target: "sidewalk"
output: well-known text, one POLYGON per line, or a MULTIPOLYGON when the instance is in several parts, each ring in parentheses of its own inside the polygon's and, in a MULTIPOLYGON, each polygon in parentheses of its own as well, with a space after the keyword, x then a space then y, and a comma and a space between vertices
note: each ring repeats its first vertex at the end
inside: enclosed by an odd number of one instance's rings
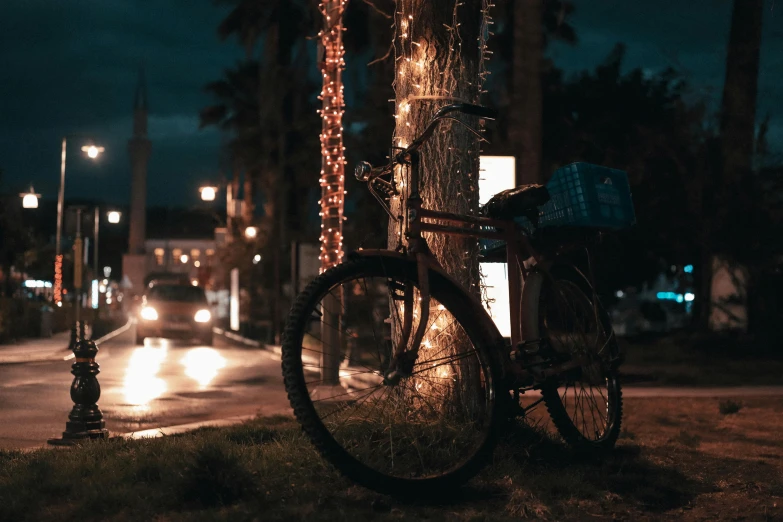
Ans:
MULTIPOLYGON (((62 360, 68 360, 74 357, 73 353, 68 348, 70 340, 70 331, 57 333, 49 338, 27 339, 15 344, 0 345, 0 364, 13 364, 62 360)), ((131 327, 132 323, 129 321, 124 325, 95 340, 97 346, 125 332, 131 327)))
POLYGON ((70 331, 64 331, 56 334, 49 338, 45 338, 27 339, 14 344, 0 345, 0 364, 13 364, 44 361, 63 360, 70 352, 68 348, 70 337, 70 331))

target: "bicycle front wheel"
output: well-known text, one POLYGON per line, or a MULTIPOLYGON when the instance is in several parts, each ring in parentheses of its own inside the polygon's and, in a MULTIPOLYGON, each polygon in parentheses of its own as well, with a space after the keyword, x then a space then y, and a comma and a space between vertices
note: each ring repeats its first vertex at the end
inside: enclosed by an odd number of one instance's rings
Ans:
POLYGON ((495 395, 497 367, 489 352, 483 327, 474 320, 467 297, 442 277, 431 271, 429 316, 425 335, 412 368, 401 380, 384 381, 403 322, 404 294, 412 291, 414 307, 412 331, 416 330, 421 315, 415 262, 387 257, 364 257, 338 265, 320 275, 299 295, 290 313, 283 338, 282 355, 284 381, 291 405, 306 434, 322 455, 347 477, 369 488, 385 493, 422 494, 445 489, 466 481, 480 469, 490 455, 494 441, 499 407, 495 395))

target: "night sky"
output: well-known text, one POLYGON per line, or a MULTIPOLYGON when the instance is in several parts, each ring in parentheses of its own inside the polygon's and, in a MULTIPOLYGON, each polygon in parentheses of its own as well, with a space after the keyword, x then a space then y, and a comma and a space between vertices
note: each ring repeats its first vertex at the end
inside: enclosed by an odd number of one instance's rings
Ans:
MULTIPOLYGON (((46 199, 55 199, 59 175, 61 135, 68 133, 89 133, 108 150, 97 164, 82 158, 75 140, 70 147, 65 197, 82 196, 126 205, 130 193, 129 166, 126 144, 131 132, 132 102, 139 66, 145 64, 150 110, 149 134, 153 146, 148 178, 149 204, 189 205, 197 201, 200 182, 218 179, 220 135, 216 130, 198 131, 198 111, 210 101, 202 87, 243 56, 243 52, 234 42, 220 43, 214 31, 224 11, 207 0, 74 0, 62 3, 49 0, 1 0, 0 7, 0 167, 4 172, 3 190, 21 190, 31 182, 46 199)), ((549 51, 558 66, 571 73, 600 64, 617 41, 627 44, 626 67, 642 67, 654 72, 671 65, 683 71, 696 92, 719 104, 723 80, 725 51, 730 22, 731 4, 729 0, 680 1, 664 0, 575 0, 576 9, 572 21, 580 41, 576 48, 554 44, 549 51)), ((783 3, 767 0, 762 47, 758 118, 771 111, 770 141, 777 152, 783 152, 783 3)))

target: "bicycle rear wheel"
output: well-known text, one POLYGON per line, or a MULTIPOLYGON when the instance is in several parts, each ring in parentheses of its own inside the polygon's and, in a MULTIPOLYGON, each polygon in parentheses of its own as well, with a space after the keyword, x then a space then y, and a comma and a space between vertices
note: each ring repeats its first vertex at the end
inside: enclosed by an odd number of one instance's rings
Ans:
MULTIPOLYGON (((411 372, 393 385, 383 380, 392 357, 392 339, 396 339, 403 323, 402 300, 406 288, 412 288, 417 303, 418 289, 415 263, 403 259, 368 257, 340 264, 320 275, 299 295, 289 315, 282 346, 283 376, 291 405, 306 434, 322 455, 346 476, 367 487, 385 493, 424 494, 458 485, 477 473, 492 452, 499 408, 495 395, 497 367, 489 352, 483 328, 474 320, 465 296, 433 271, 430 277, 431 301, 426 333, 411 372)), ((413 331, 417 328, 420 310, 414 309, 413 331)))
POLYGON ((573 267, 560 266, 550 274, 535 272, 526 280, 524 294, 523 330, 526 339, 540 339, 540 350, 560 361, 568 361, 580 358, 584 363, 546 381, 541 388, 543 398, 553 423, 565 441, 578 449, 591 450, 609 449, 614 446, 619 435, 622 415, 622 394, 617 369, 619 348, 608 316, 599 302, 593 303, 593 293, 587 282, 573 267))

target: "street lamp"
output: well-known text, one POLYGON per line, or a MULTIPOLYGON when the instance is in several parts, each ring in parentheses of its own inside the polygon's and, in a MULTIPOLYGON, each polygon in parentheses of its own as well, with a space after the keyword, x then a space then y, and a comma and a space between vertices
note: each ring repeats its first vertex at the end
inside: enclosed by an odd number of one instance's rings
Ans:
MULTIPOLYGON (((61 251, 61 244, 64 202, 65 173, 66 169, 66 162, 67 140, 69 136, 62 137, 61 154, 60 184, 58 194, 57 217, 56 244, 55 252, 54 283, 53 293, 54 295, 54 301, 57 306, 62 306, 62 271, 63 257, 61 251)), ((93 145, 86 145, 80 148, 92 159, 96 159, 100 153, 104 152, 106 148, 93 145)))
POLYGON ((92 159, 96 159, 100 153, 105 151, 105 147, 99 147, 94 145, 85 146, 81 147, 81 150, 86 153, 88 157, 92 159))
POLYGON ((22 197, 22 204, 23 208, 28 209, 33 209, 38 208, 38 199, 41 195, 34 192, 32 185, 31 184, 29 193, 21 193, 19 197, 22 197))
POLYGON ((120 222, 121 216, 121 212, 117 211, 111 211, 107 213, 107 219, 109 223, 113 224, 117 224, 120 222))
POLYGON ((213 201, 216 199, 216 195, 218 188, 214 186, 204 186, 199 188, 200 193, 202 201, 213 201))

